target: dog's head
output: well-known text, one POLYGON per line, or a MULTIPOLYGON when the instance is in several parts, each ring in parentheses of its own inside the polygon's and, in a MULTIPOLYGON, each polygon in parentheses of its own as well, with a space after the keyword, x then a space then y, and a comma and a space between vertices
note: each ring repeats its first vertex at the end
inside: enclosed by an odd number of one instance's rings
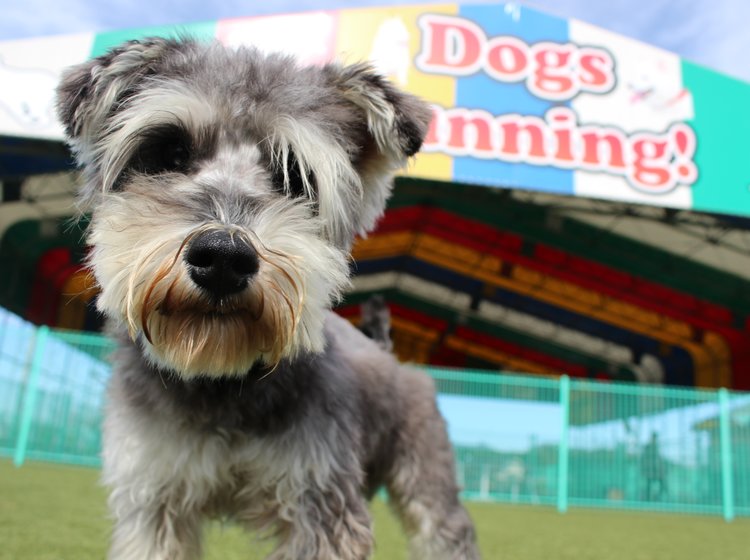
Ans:
POLYGON ((252 49, 229 50, 219 45, 157 38, 129 43, 67 72, 58 90, 58 111, 86 179, 80 197, 83 208, 91 210, 91 265, 101 289, 98 306, 110 318, 125 324, 153 364, 184 376, 242 374, 258 363, 272 364, 301 352, 323 349, 323 315, 348 282, 348 252, 356 234, 368 231, 383 211, 394 171, 420 148, 431 115, 426 105, 377 76, 367 65, 300 67, 283 55, 266 56, 252 49))

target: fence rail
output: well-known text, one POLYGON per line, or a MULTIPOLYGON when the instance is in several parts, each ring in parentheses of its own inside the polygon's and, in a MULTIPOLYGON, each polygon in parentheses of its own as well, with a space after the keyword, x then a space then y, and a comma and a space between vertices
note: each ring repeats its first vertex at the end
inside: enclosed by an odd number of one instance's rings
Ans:
MULTIPOLYGON (((669 388, 657 386, 602 383, 572 379, 429 368, 439 392, 439 405, 447 421, 456 453, 458 478, 467 499, 551 505, 563 512, 575 506, 652 510, 721 515, 729 521, 736 516, 750 516, 750 393, 669 388)), ((105 387, 111 370, 106 359, 112 344, 103 336, 38 328, 7 314, 0 317, 0 455, 11 457, 19 467, 26 459, 99 466, 100 428, 105 387)))

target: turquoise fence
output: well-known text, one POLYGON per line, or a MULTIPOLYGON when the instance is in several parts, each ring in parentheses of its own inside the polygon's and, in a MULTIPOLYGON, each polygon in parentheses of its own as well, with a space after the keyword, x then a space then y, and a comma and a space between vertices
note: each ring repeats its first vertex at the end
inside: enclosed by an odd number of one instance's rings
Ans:
MULTIPOLYGON (((562 512, 577 506, 666 511, 720 515, 727 519, 750 515, 750 393, 683 389, 626 384, 609 384, 570 379, 429 368, 439 390, 439 405, 447 420, 457 459, 457 474, 466 499, 549 505, 562 512)), ((12 458, 19 466, 27 459, 99 466, 100 428, 105 388, 110 371, 106 358, 112 346, 107 339, 97 335, 37 328, 9 314, 0 315, 0 454, 12 458)))

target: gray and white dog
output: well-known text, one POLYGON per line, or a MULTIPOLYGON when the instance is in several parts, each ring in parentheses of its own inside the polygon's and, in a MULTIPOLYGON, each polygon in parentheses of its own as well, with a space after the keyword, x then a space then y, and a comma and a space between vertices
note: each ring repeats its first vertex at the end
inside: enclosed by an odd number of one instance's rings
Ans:
POLYGON ((179 560, 200 557, 203 518, 229 518, 278 542, 272 560, 355 560, 369 558, 374 544, 366 500, 384 484, 411 540, 415 559, 478 559, 473 527, 457 496, 452 452, 428 376, 400 366, 393 357, 329 310, 347 284, 349 251, 356 233, 367 233, 382 212, 391 188, 392 173, 420 148, 431 115, 426 105, 377 76, 367 65, 299 67, 288 57, 194 41, 154 39, 130 42, 67 72, 58 90, 58 111, 86 179, 79 200, 92 214, 90 263, 101 290, 98 304, 117 343, 104 429, 103 478, 110 490, 109 505, 115 522, 109 558, 120 560, 179 560))

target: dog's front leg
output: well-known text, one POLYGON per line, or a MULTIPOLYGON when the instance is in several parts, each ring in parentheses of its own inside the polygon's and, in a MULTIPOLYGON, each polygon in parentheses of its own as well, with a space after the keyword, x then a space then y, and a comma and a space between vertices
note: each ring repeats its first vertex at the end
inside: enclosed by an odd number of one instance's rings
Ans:
POLYGON ((145 507, 122 503, 113 505, 116 517, 108 560, 194 560, 201 556, 201 520, 197 514, 185 513, 178 513, 169 504, 151 505, 145 507))
POLYGON ((373 547, 373 538, 370 518, 366 502, 359 488, 348 480, 338 480, 338 485, 333 482, 327 490, 312 489, 305 491, 293 505, 281 507, 279 512, 281 520, 279 548, 266 560, 365 560, 370 557, 373 547))

